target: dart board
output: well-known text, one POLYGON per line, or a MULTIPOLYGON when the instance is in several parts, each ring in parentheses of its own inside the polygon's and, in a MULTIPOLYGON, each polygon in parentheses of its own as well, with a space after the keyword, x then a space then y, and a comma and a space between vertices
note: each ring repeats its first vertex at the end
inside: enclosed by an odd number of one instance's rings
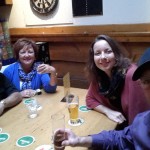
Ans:
POLYGON ((32 9, 38 13, 42 14, 46 14, 52 12, 56 7, 58 3, 58 0, 30 0, 30 5, 32 9))

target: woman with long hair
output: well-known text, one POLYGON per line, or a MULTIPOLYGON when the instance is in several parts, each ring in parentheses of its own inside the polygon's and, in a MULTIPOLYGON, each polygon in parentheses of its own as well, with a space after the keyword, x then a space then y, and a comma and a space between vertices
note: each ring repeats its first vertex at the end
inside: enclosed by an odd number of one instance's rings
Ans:
POLYGON ((99 35, 93 42, 89 51, 89 58, 86 69, 87 71, 88 77, 90 84, 86 98, 87 107, 96 111, 104 114, 110 119, 120 124, 126 121, 131 124, 135 116, 139 113, 144 111, 148 109, 148 107, 146 99, 140 85, 138 81, 134 82, 132 80, 132 76, 137 67, 136 65, 132 63, 129 59, 124 56, 124 49, 120 44, 110 37, 106 35, 99 35))

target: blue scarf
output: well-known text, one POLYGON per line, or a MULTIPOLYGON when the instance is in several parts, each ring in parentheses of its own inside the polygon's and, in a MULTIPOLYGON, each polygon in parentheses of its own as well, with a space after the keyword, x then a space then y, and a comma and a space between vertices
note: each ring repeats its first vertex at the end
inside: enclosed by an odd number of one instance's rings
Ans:
POLYGON ((18 68, 20 80, 24 83, 22 83, 21 91, 27 89, 31 89, 32 87, 31 83, 32 79, 36 73, 37 71, 37 69, 38 63, 34 63, 33 66, 32 71, 26 74, 23 70, 20 63, 19 64, 19 68, 18 68))

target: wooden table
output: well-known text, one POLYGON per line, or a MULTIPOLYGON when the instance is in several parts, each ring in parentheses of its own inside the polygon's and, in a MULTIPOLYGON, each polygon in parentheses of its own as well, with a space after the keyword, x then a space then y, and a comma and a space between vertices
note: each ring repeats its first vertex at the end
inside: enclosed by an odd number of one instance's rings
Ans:
MULTIPOLYGON (((58 112, 61 112, 65 114, 65 118, 66 128, 70 128, 78 135, 82 136, 97 133, 103 130, 110 130, 115 128, 116 127, 116 123, 110 120, 102 114, 98 113, 94 111, 84 112, 80 112, 79 110, 79 116, 84 119, 84 123, 82 125, 75 127, 68 125, 69 114, 66 106, 65 102, 60 102, 64 95, 64 91, 63 87, 59 86, 58 85, 57 92, 53 94, 47 94, 43 91, 42 95, 37 95, 36 98, 38 101, 42 106, 42 110, 39 110, 39 116, 36 118, 32 119, 28 118, 28 112, 26 107, 24 103, 22 102, 18 105, 17 106, 12 108, 1 116, 0 119, 0 127, 4 130, 1 132, 5 133, 9 133, 10 134, 10 138, 9 140, 5 142, 0 144, 0 150, 21 150, 19 149, 28 150, 33 150, 40 145, 51 144, 51 138, 52 134, 51 127, 51 115, 58 112), (23 148, 19 147, 17 147, 15 143, 16 143, 17 139, 26 135, 31 135, 35 138, 35 142, 31 145, 23 148)), ((71 92, 72 92, 78 95, 80 100, 80 105, 85 105, 85 96, 88 90, 76 88, 71 88, 71 92)), ((66 147, 66 150, 76 149, 77 150, 84 150, 87 148, 76 148, 66 147)))

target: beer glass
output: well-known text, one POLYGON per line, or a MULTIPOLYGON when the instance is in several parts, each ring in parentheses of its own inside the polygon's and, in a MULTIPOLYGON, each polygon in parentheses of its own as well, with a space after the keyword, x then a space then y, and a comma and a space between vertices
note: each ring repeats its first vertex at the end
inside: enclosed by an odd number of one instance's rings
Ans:
POLYGON ((56 150, 63 150, 64 148, 64 146, 61 146, 61 142, 65 139, 65 134, 59 134, 55 135, 55 139, 54 136, 55 132, 59 129, 65 129, 65 115, 60 113, 55 113, 57 114, 53 114, 51 117, 52 125, 52 134, 53 148, 56 150))
POLYGON ((79 116, 78 110, 79 104, 79 99, 77 95, 71 93, 67 95, 66 98, 67 105, 69 113, 70 119, 70 123, 74 124, 78 122, 79 116))

